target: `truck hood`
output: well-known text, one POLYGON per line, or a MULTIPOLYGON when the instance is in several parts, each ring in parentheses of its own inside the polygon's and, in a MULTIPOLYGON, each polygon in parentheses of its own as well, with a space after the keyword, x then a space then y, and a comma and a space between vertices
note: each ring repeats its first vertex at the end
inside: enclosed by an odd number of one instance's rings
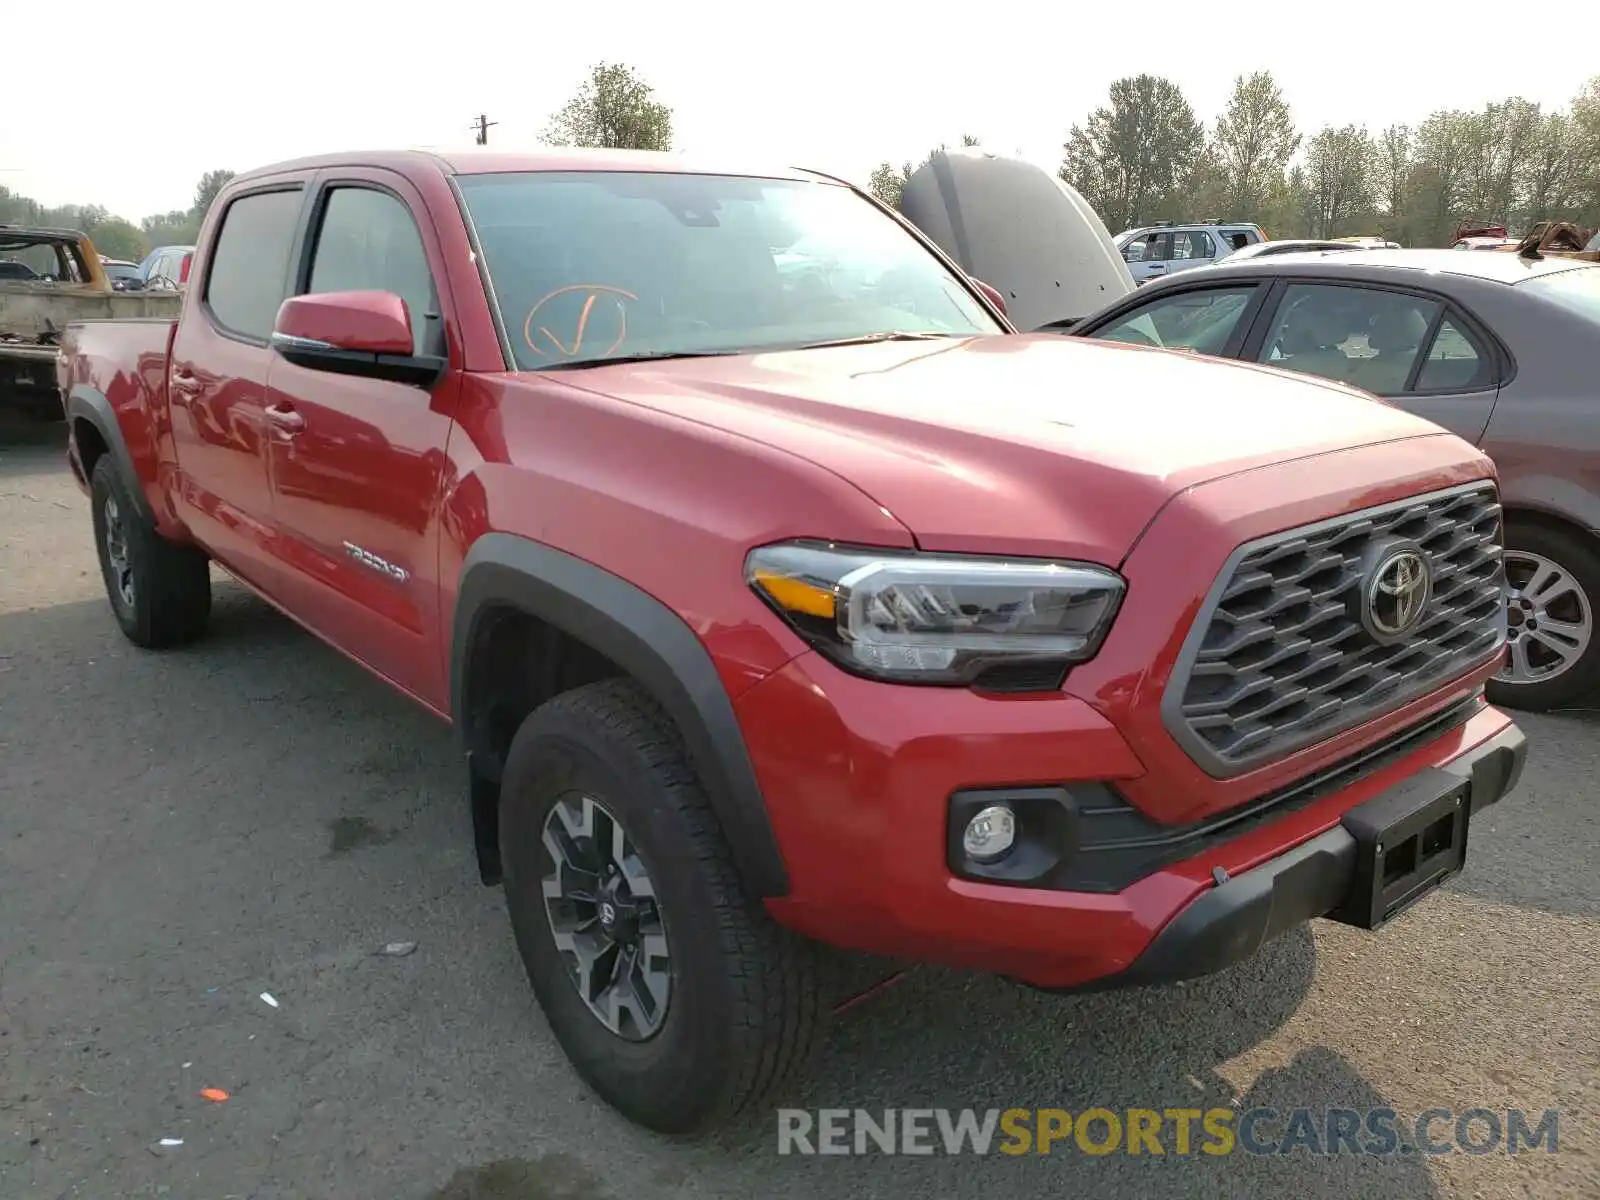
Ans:
MULTIPOLYGON (((716 427, 797 454, 849 480, 906 526, 924 549, 1061 556, 1116 565, 1168 499, 1197 484, 1259 467, 1399 439, 1442 435, 1440 428, 1354 390, 1278 370, 1171 351, 1037 334, 894 343, 595 367, 556 376, 562 383, 716 427)), ((816 530, 817 537, 843 537, 843 531, 816 530)))

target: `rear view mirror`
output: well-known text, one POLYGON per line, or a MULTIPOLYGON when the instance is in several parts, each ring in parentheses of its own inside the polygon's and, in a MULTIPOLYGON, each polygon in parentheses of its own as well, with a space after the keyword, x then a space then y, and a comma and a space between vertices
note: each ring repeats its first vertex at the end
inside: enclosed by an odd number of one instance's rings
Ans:
POLYGON ((272 347, 284 360, 308 369, 391 380, 430 388, 444 372, 446 361, 440 357, 415 355, 413 331, 406 305, 398 295, 382 291, 346 291, 295 296, 286 299, 280 307, 271 338, 272 347))
POLYGON ((984 281, 973 278, 971 283, 1003 314, 1007 314, 1007 307, 1004 299, 1000 292, 992 286, 984 281))

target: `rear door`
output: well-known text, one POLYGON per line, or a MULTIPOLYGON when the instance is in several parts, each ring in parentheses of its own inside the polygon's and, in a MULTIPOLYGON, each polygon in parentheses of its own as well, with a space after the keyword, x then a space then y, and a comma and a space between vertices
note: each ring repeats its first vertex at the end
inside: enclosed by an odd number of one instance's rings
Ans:
POLYGON ((1491 417, 1501 376, 1500 363, 1488 332, 1442 295, 1405 288, 1307 279, 1278 281, 1241 355, 1247 359, 1346 383, 1383 398, 1478 444, 1491 417))
MULTIPOLYGON (((437 507, 450 420, 447 397, 459 376, 450 373, 432 393, 409 384, 315 370, 272 357, 267 378, 270 472, 282 574, 281 591, 314 629, 404 689, 438 708, 447 708, 438 636, 437 507)), ((422 199, 402 176, 378 169, 343 169, 318 177, 304 253, 292 294, 376 290, 398 294, 406 303, 418 354, 444 354, 446 346, 441 291, 445 273, 442 255, 422 199)))
POLYGON ((1172 231, 1172 250, 1169 258, 1167 274, 1207 265, 1214 261, 1219 251, 1215 239, 1204 229, 1185 229, 1172 231))
POLYGON ((269 358, 268 339, 290 278, 291 251, 307 197, 305 178, 286 177, 228 197, 196 287, 191 289, 174 337, 168 380, 179 503, 200 541, 238 575, 269 592, 272 522, 263 421, 263 396, 269 358))

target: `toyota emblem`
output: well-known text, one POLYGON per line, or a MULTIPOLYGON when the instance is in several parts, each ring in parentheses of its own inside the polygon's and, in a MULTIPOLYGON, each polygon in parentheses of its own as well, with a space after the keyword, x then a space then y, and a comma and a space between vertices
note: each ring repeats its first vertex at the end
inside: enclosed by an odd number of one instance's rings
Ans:
POLYGON ((1380 559, 1370 574, 1363 596, 1363 622, 1369 633, 1381 642, 1394 641, 1413 631, 1421 621, 1432 594, 1433 572, 1428 558, 1416 549, 1401 548, 1392 551, 1380 559))

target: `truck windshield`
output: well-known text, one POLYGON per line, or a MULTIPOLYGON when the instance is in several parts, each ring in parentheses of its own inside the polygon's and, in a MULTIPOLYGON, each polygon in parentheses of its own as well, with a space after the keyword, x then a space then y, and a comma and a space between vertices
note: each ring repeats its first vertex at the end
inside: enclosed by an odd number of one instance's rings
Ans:
POLYGON ((616 358, 750 352, 893 334, 968 336, 1004 331, 958 279, 897 223, 845 187, 832 184, 733 176, 648 172, 538 172, 467 175, 457 181, 484 257, 487 272, 519 369, 534 370, 616 358))
POLYGON ((1584 265, 1567 270, 1532 277, 1522 281, 1517 285, 1547 298, 1600 324, 1600 265, 1584 265))

